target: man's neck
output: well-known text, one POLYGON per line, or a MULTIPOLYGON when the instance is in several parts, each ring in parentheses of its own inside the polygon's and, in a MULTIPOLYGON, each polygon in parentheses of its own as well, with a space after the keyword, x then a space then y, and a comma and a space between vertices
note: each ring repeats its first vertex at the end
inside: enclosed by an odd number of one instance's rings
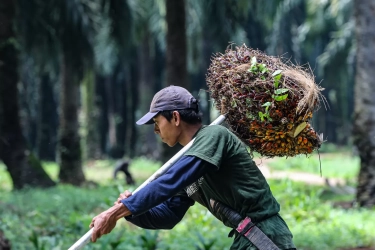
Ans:
POLYGON ((182 146, 186 146, 193 138, 194 136, 197 132, 202 126, 202 124, 196 124, 192 125, 190 124, 184 123, 183 128, 183 134, 182 132, 181 137, 179 141, 179 142, 182 146))

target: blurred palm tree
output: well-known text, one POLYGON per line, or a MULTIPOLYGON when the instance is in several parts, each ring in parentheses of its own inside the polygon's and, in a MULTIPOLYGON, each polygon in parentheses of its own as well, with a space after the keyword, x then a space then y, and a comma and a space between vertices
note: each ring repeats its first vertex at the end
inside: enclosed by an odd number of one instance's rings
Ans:
POLYGON ((346 145, 352 142, 351 137, 347 136, 351 131, 352 123, 354 78, 354 39, 353 1, 349 0, 341 1, 332 0, 325 3, 319 4, 315 1, 310 4, 309 12, 315 18, 307 20, 316 20, 308 25, 307 21, 301 28, 301 35, 306 37, 306 41, 303 46, 304 56, 316 70, 317 81, 322 81, 322 85, 325 89, 324 93, 327 98, 330 109, 328 113, 323 110, 319 110, 316 122, 321 130, 325 131, 326 135, 330 141, 342 145, 346 145), (324 17, 325 23, 319 22, 320 17, 324 17))
POLYGON ((54 29, 58 40, 60 59, 60 81, 61 85, 60 94, 60 123, 58 141, 58 156, 60 168, 59 175, 60 182, 78 185, 82 184, 85 180, 82 168, 82 160, 79 130, 78 111, 80 104, 80 84, 87 70, 92 68, 93 56, 93 41, 97 26, 100 20, 98 16, 98 4, 94 1, 83 0, 79 1, 50 1, 53 6, 48 6, 56 10, 55 15, 51 15, 50 17, 55 25, 54 29))
POLYGON ((210 113, 212 105, 205 79, 206 74, 212 57, 214 53, 224 53, 225 49, 232 43, 240 44, 244 43, 248 44, 251 39, 253 46, 258 46, 257 42, 263 40, 265 37, 253 37, 249 39, 247 30, 254 28, 251 18, 250 12, 252 7, 256 1, 230 0, 211 0, 203 1, 191 0, 186 2, 186 8, 187 60, 187 68, 191 81, 191 92, 198 97, 200 101, 200 107, 203 113, 203 120, 206 124, 210 123, 211 117, 210 113))
MULTIPOLYGON (((86 158, 97 158, 99 134, 101 143, 101 150, 113 157, 141 154, 151 156, 157 149, 154 136, 149 128, 136 128, 134 124, 141 114, 147 111, 152 95, 163 86, 180 81, 185 87, 184 77, 173 80, 167 80, 178 64, 166 64, 167 56, 178 53, 169 53, 167 38, 168 23, 173 23, 167 20, 167 2, 163 0, 124 0, 66 1, 20 0, 20 20, 21 46, 39 67, 38 73, 41 79, 52 79, 51 75, 58 75, 75 101, 67 103, 62 87, 58 87, 60 106, 59 157, 65 169, 80 165, 79 133, 70 131, 79 131, 76 112, 63 112, 69 105, 73 111, 78 109, 78 85, 82 82, 84 126, 81 130, 85 143, 86 158)), ((276 0, 253 1, 241 0, 185 0, 185 24, 176 30, 182 34, 184 30, 187 38, 177 35, 181 42, 172 42, 178 50, 185 51, 185 56, 180 56, 187 75, 186 85, 200 100, 206 123, 210 121, 210 109, 209 94, 201 89, 206 90, 205 75, 213 53, 222 52, 232 42, 264 50, 273 55, 281 55, 299 64, 309 63, 317 76, 317 82, 321 81, 332 108, 330 112, 319 111, 314 117, 315 126, 326 134, 331 142, 348 143, 348 137, 344 136, 350 129, 353 80, 353 39, 352 1, 276 0)))
POLYGON ((293 63, 303 65, 313 70, 316 77, 316 81, 322 85, 325 89, 323 93, 327 98, 328 104, 331 109, 328 113, 323 109, 319 110, 314 119, 315 126, 321 131, 324 131, 325 136, 332 142, 344 145, 351 142, 350 137, 344 135, 350 134, 351 124, 351 117, 353 102, 353 83, 354 79, 353 62, 354 57, 353 48, 353 31, 352 0, 337 1, 339 0, 320 1, 306 0, 308 1, 295 0, 279 1, 268 42, 268 53, 275 55, 281 55, 286 59, 290 59, 293 63))
POLYGON ((85 179, 82 169, 78 114, 78 109, 80 105, 80 95, 79 86, 86 73, 93 69, 93 41, 100 22, 100 5, 98 1, 92 1, 84 0, 76 1, 72 0, 64 1, 21 0, 19 4, 20 14, 20 24, 23 44, 26 52, 31 53, 42 68, 44 67, 49 70, 50 65, 58 65, 58 70, 60 78, 59 93, 59 120, 58 143, 57 153, 60 166, 59 181, 76 185, 80 185, 85 179))
POLYGON ((375 206, 375 184, 374 180, 375 172, 375 101, 374 97, 375 89, 375 81, 372 74, 375 66, 375 1, 362 1, 358 0, 354 2, 355 13, 356 49, 356 66, 355 89, 355 101, 354 124, 353 134, 354 138, 354 142, 357 147, 360 158, 360 172, 358 177, 357 200, 360 206, 370 207, 375 206))
MULTIPOLYGON (((124 71, 127 67, 126 58, 130 56, 133 43, 132 29, 133 17, 128 1, 124 0, 117 1, 111 0, 101 0, 101 25, 95 38, 94 49, 95 53, 96 77, 96 85, 97 91, 91 93, 100 103, 99 108, 97 112, 101 119, 97 118, 98 122, 93 124, 87 122, 88 128, 86 133, 91 135, 86 137, 87 152, 92 153, 90 149, 92 142, 91 134, 95 133, 98 141, 100 139, 101 148, 103 152, 114 158, 119 158, 123 156, 124 152, 127 127, 127 116, 131 116, 128 112, 129 100, 131 96, 126 89, 130 82, 124 71)), ((88 155, 88 159, 97 158, 92 154, 88 155)), ((88 110, 84 113, 90 116, 93 113, 88 110)), ((86 107, 94 106, 93 102, 86 107)), ((89 116, 87 120, 93 120, 89 116)))
POLYGON ((2 1, 0 8, 0 21, 1 25, 0 30, 0 92, 0 158, 6 166, 12 180, 15 189, 19 189, 30 186, 47 187, 53 186, 54 182, 48 176, 38 161, 31 152, 28 151, 22 129, 20 119, 20 111, 17 84, 19 79, 18 68, 19 44, 17 41, 17 37, 14 31, 16 16, 16 2, 12 0, 2 1))
MULTIPOLYGON (((154 94, 161 89, 164 84, 163 79, 164 77, 165 63, 166 43, 165 36, 167 29, 165 17, 166 13, 165 0, 159 0, 135 1, 129 1, 133 14, 134 29, 133 30, 134 44, 136 52, 136 60, 133 64, 137 70, 137 80, 133 89, 136 89, 138 98, 136 108, 137 112, 132 126, 134 126, 136 120, 140 118, 140 115, 149 111, 149 106, 154 94)), ((133 142, 140 146, 136 148, 137 154, 144 155, 148 157, 154 158, 158 157, 159 146, 152 129, 148 126, 138 126, 133 130, 138 132, 136 138, 133 137, 133 142)))

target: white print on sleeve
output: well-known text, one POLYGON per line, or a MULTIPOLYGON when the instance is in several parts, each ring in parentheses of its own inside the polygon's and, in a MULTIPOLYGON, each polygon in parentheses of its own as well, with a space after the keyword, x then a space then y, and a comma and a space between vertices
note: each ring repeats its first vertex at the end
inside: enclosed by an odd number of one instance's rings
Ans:
POLYGON ((195 182, 185 188, 185 190, 187 194, 189 197, 199 190, 200 187, 203 182, 204 178, 205 177, 202 177, 200 178, 195 182))

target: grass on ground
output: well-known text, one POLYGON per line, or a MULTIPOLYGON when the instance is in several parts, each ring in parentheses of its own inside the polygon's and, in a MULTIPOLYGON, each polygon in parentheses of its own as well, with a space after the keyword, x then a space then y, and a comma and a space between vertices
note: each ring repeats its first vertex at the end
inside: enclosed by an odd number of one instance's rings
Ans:
MULTIPOLYGON (((34 249, 67 249, 80 237, 88 231, 88 225, 93 217, 113 204, 120 192, 126 189, 133 190, 152 174, 161 164, 141 158, 132 161, 130 169, 138 183, 134 186, 127 186, 121 175, 117 180, 112 180, 112 173, 115 162, 111 161, 96 161, 88 163, 84 169, 87 179, 100 183, 98 187, 91 186, 80 188, 64 185, 44 190, 36 189, 10 192, 11 183, 5 168, 0 166, 0 229, 12 243, 13 249, 25 250, 34 249)), ((311 186, 286 180, 269 180, 270 187, 281 206, 281 215, 287 223, 294 235, 294 241, 298 249, 313 250, 322 250, 341 249, 358 246, 375 246, 375 223, 372 223, 375 209, 345 209, 333 207, 333 201, 354 199, 352 195, 339 196, 334 194, 330 196, 324 195, 329 191, 327 187, 311 186)), ((187 213, 182 221, 172 230, 149 231, 140 229, 123 220, 119 221, 114 231, 103 237, 96 243, 89 243, 84 249, 208 249, 215 250, 229 249, 232 239, 226 237, 230 230, 224 226, 200 205, 195 205, 187 213)), ((358 170, 357 159, 344 155, 329 155, 321 157, 323 174, 328 173, 334 177, 340 177, 350 180, 354 179, 358 170)), ((314 167, 306 163, 312 159, 306 158, 276 159, 272 163, 272 168, 283 169, 295 169, 314 172, 314 167)), ((44 168, 57 181, 58 167, 53 163, 45 163, 44 168)))

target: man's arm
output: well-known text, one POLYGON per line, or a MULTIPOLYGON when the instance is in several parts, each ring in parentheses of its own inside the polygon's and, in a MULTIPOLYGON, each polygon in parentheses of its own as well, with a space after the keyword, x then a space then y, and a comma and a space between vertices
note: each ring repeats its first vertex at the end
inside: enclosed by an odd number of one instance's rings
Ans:
POLYGON ((144 187, 135 194, 121 201, 131 212, 135 217, 162 203, 175 195, 189 185, 193 183, 210 171, 216 171, 217 167, 195 156, 184 156, 178 161, 164 174, 144 187))
POLYGON ((184 188, 196 181, 201 177, 208 172, 217 170, 217 167, 195 156, 184 156, 178 161, 164 174, 144 187, 135 194, 126 199, 121 200, 122 204, 117 204, 95 217, 89 227, 95 227, 92 236, 92 241, 95 242, 101 235, 109 233, 115 226, 118 219, 122 217, 126 217, 132 215, 137 216, 146 212, 171 198, 184 188))
POLYGON ((190 206, 194 205, 194 201, 188 197, 184 190, 180 195, 174 196, 168 200, 144 213, 138 216, 129 216, 124 218, 134 224, 140 227, 147 229, 172 229, 175 225, 181 221, 186 212, 190 206))

